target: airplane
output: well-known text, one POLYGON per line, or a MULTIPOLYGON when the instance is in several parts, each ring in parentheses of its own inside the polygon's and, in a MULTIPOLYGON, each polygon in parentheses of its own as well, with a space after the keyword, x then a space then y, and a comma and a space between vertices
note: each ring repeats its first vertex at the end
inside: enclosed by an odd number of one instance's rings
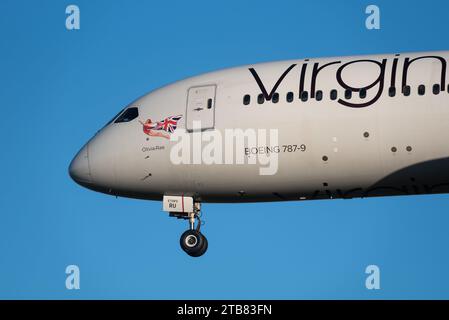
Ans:
POLYGON ((148 93, 129 104, 90 139, 75 156, 69 167, 70 177, 81 186, 113 196, 162 201, 163 210, 173 217, 188 220, 189 227, 180 238, 181 248, 191 257, 203 256, 208 247, 208 241, 201 231, 201 203, 227 203, 330 199, 344 199, 402 195, 449 193, 449 89, 447 75, 448 50, 428 52, 387 54, 293 60, 262 63, 214 71, 178 81, 148 93))

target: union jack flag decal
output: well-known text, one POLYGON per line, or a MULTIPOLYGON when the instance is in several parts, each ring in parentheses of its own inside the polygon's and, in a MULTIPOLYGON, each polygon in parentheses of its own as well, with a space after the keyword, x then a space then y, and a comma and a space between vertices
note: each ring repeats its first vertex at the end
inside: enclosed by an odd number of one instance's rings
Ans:
POLYGON ((182 115, 176 115, 178 116, 173 116, 166 118, 163 120, 156 123, 154 130, 162 130, 172 133, 176 130, 178 121, 182 118, 182 115))
POLYGON ((162 137, 168 139, 170 138, 170 134, 176 130, 178 122, 182 117, 181 115, 174 116, 168 117, 163 120, 154 123, 151 119, 148 119, 144 122, 139 121, 143 126, 143 132, 150 136, 158 137, 162 137))

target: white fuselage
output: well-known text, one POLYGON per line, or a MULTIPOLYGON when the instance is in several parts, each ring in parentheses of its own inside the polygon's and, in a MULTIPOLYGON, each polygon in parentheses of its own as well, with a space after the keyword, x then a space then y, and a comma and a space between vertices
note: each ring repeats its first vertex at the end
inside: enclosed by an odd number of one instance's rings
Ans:
MULTIPOLYGON (((252 65, 213 72, 179 81, 154 91, 131 103, 127 108, 137 108, 138 116, 129 121, 109 124, 97 133, 80 152, 71 164, 70 173, 77 182, 91 189, 119 196, 161 200, 163 195, 189 195, 203 202, 227 202, 322 199, 436 193, 449 193, 449 99, 447 69, 449 51, 296 60, 252 65), (243 145, 235 144, 233 156, 248 159, 263 154, 277 157, 275 174, 261 174, 261 164, 218 161, 207 163, 198 154, 203 152, 209 142, 204 140, 199 148, 193 141, 203 134, 223 138, 219 144, 224 151, 230 142, 225 139, 225 130, 264 132, 276 131, 276 140, 245 141, 243 145), (184 130, 191 139, 189 163, 175 163, 172 150, 181 140, 174 141, 174 136, 184 130)), ((215 159, 221 158, 214 153, 215 159)))

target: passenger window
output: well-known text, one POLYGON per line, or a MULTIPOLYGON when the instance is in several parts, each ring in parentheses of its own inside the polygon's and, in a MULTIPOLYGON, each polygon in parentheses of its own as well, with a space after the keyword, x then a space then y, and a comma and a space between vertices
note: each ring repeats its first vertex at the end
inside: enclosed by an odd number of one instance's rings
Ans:
POLYGON ((138 112, 138 108, 136 107, 131 107, 127 109, 126 110, 126 111, 115 120, 115 123, 120 123, 129 122, 138 117, 139 113, 138 112))
POLYGON ((350 99, 352 98, 352 90, 350 89, 346 89, 345 92, 345 99, 349 100, 350 99))
POLYGON ((390 87, 389 90, 389 95, 390 97, 394 97, 396 94, 396 88, 394 87, 390 87))
POLYGON ((411 90, 410 86, 406 85, 408 86, 404 86, 403 88, 403 92, 404 96, 409 96, 411 92, 411 90))
POLYGON ((278 103, 279 99, 279 95, 278 93, 274 93, 273 97, 272 98, 272 102, 274 103, 278 103))
POLYGON ((418 94, 422 96, 423 95, 425 94, 425 85, 420 85, 418 88, 418 94))
POLYGON ((359 97, 362 99, 366 98, 367 94, 367 90, 366 88, 362 88, 361 90, 360 88, 359 97))
POLYGON ((265 100, 263 94, 259 94, 258 97, 258 104, 263 104, 265 100))
POLYGON ((249 94, 246 94, 243 99, 243 104, 245 105, 249 105, 250 103, 251 98, 249 94))
POLYGON ((317 101, 321 101, 323 97, 323 92, 320 90, 319 89, 316 93, 316 99, 317 101))
POLYGON ((307 91, 303 91, 302 93, 301 91, 301 101, 306 102, 308 99, 308 93, 307 91))
POLYGON ((293 101, 294 97, 294 96, 293 92, 288 92, 286 96, 286 98, 287 102, 291 103, 293 101))
POLYGON ((438 84, 434 84, 433 87, 433 94, 438 95, 440 92, 440 85, 438 84))
POLYGON ((336 100, 338 96, 337 90, 333 89, 332 91, 331 89, 330 96, 331 100, 336 100))

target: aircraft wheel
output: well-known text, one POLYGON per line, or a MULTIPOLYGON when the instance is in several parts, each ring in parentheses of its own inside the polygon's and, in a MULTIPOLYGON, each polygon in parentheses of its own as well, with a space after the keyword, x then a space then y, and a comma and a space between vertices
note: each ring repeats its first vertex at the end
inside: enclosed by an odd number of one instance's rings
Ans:
POLYGON ((193 257, 198 257, 203 255, 206 251, 208 247, 208 243, 206 237, 196 230, 187 230, 181 235, 180 242, 181 248, 189 255, 193 257))

